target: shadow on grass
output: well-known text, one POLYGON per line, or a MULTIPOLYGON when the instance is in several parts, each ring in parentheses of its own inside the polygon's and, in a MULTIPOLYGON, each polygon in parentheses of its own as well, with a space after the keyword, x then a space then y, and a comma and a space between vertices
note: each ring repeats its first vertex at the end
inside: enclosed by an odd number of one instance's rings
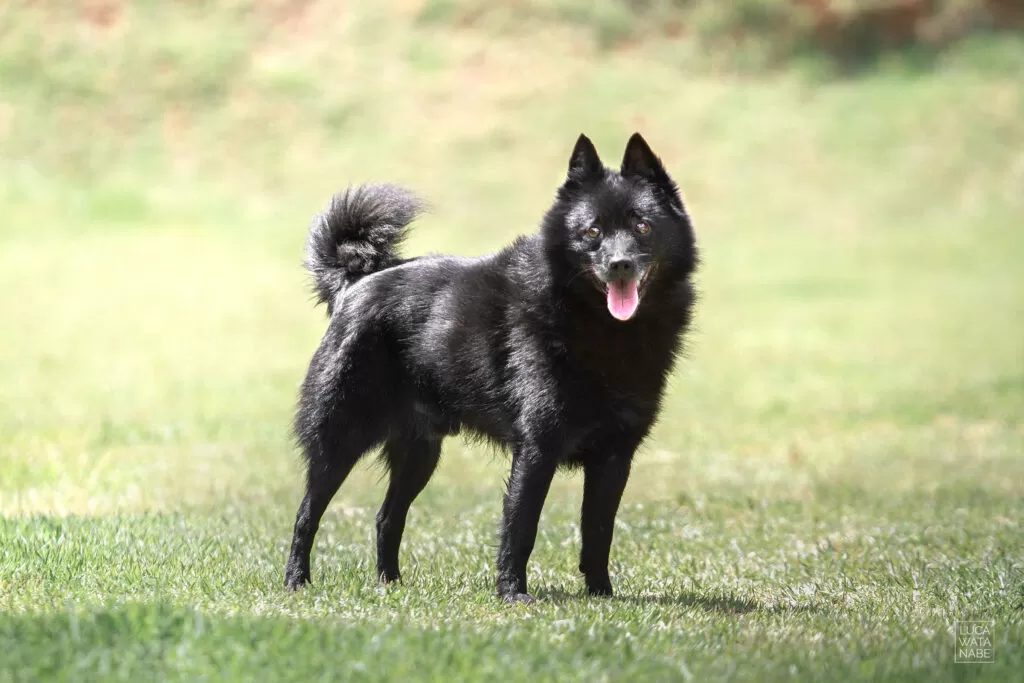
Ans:
POLYGON ((695 609, 711 614, 737 615, 752 614, 816 613, 821 611, 818 607, 811 605, 791 605, 769 604, 750 599, 727 595, 703 594, 688 591, 673 595, 665 594, 626 594, 618 593, 612 598, 591 597, 584 591, 576 593, 559 589, 539 590, 536 595, 541 600, 555 604, 568 604, 588 600, 592 601, 609 600, 613 602, 639 606, 650 605, 688 609, 695 609))

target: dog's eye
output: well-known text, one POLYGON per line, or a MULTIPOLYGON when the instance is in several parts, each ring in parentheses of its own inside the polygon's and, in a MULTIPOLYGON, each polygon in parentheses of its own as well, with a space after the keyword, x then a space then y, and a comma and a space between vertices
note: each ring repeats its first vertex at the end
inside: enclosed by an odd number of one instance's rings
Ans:
POLYGON ((647 222, 643 221, 637 221, 635 228, 637 233, 642 234, 646 234, 650 232, 650 226, 647 222))
POLYGON ((595 224, 588 227, 585 231, 585 235, 591 239, 595 239, 601 236, 602 232, 600 227, 595 224))

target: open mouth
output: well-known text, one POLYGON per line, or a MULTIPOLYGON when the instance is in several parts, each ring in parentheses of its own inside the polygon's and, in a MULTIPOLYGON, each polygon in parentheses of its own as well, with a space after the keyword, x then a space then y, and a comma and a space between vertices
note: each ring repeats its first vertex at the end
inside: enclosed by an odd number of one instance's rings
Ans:
POLYGON ((639 279, 625 280, 613 280, 606 283, 595 275, 595 280, 606 296, 608 310, 612 316, 621 321, 629 320, 634 316, 638 307, 652 267, 648 266, 644 270, 639 279))

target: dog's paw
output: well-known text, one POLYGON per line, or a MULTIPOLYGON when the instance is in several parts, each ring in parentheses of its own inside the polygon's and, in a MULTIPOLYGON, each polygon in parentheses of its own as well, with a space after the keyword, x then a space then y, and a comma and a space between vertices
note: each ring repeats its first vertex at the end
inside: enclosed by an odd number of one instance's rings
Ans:
POLYGON ((588 582, 587 586, 588 594, 595 597, 613 597, 613 589, 610 581, 588 582))
POLYGON ((397 570, 393 571, 385 570, 378 573, 379 584, 386 585, 402 582, 401 574, 397 570))
POLYGON ((295 573, 288 573, 286 575, 284 584, 287 591, 297 591, 301 589, 305 586, 311 583, 309 574, 295 573))
POLYGON ((532 605, 537 603, 537 599, 527 593, 508 593, 500 596, 504 603, 511 605, 516 604, 532 605))

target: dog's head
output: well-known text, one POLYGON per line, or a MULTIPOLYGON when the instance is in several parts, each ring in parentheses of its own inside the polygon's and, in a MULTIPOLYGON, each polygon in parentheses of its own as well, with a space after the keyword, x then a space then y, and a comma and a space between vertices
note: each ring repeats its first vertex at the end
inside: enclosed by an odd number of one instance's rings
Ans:
POLYGON ((636 132, 628 141, 620 169, 615 171, 603 165, 592 142, 584 134, 579 137, 571 156, 568 175, 545 222, 545 239, 567 260, 569 278, 575 288, 581 282, 588 282, 590 296, 603 298, 609 313, 619 320, 629 320, 636 314, 646 296, 687 279, 696 266, 696 247, 691 223, 677 187, 641 135, 636 132))

